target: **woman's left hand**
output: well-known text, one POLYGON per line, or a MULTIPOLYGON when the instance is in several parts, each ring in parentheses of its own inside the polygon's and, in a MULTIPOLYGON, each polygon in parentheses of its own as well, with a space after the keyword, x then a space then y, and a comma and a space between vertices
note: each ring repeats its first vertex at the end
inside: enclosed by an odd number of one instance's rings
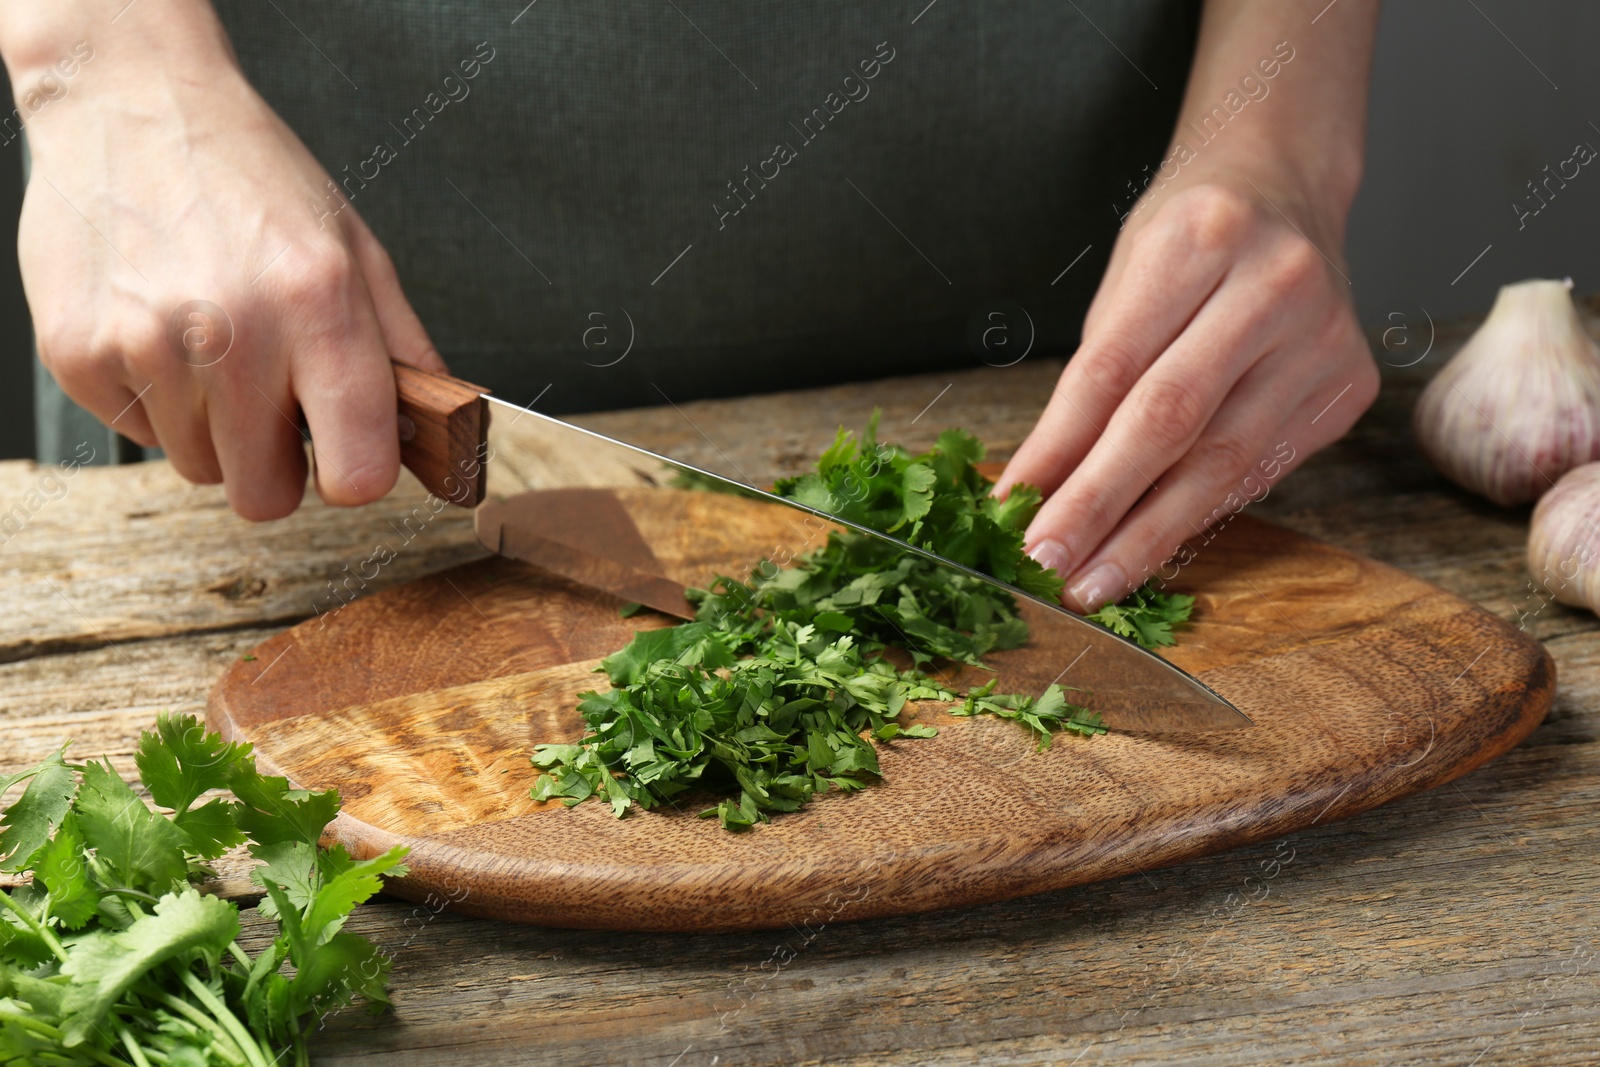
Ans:
POLYGON ((1122 597, 1151 577, 1187 541, 1264 494, 1275 480, 1345 433, 1377 395, 1378 372, 1355 316, 1336 241, 1291 194, 1264 189, 1245 176, 1211 175, 1146 206, 1128 220, 1085 322, 1082 344, 1068 363, 1042 416, 1007 467, 995 488, 1002 495, 1018 481, 1038 486, 1048 498, 1026 533, 1029 554, 1066 577, 1068 606, 1087 613, 1122 597))

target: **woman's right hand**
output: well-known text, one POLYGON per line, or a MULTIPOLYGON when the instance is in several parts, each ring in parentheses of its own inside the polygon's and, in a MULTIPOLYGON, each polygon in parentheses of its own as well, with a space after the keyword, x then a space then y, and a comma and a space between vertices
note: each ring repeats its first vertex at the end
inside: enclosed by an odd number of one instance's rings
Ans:
POLYGON ((224 484, 229 504, 246 519, 269 520, 293 512, 304 495, 306 463, 299 422, 311 431, 318 493, 330 504, 355 505, 381 498, 397 480, 399 456, 391 359, 442 373, 444 364, 406 299, 389 256, 307 149, 246 81, 208 4, 198 0, 124 7, 126 0, 52 0, 65 13, 44 33, 51 15, 0 13, 0 42, 18 101, 53 77, 56 95, 26 117, 32 168, 20 220, 19 257, 41 359, 69 396, 129 439, 163 449, 177 471, 192 482, 224 484), (90 51, 69 80, 51 67, 75 48, 90 51))

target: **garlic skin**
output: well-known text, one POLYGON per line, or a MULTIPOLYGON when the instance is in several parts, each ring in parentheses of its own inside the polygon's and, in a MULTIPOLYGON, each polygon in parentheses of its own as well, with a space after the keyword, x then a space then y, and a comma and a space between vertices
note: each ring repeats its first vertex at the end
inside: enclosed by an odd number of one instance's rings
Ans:
POLYGON ((1600 603, 1600 463, 1591 463, 1573 469, 1541 498, 1533 513, 1528 541, 1527 557, 1530 576, 1562 603, 1594 610, 1600 603))
POLYGON ((1505 507, 1534 500, 1570 469, 1600 459, 1600 350, 1584 330, 1569 293, 1569 281, 1530 280, 1502 287, 1487 319, 1422 393, 1414 413, 1415 436, 1428 458, 1448 479, 1505 507))

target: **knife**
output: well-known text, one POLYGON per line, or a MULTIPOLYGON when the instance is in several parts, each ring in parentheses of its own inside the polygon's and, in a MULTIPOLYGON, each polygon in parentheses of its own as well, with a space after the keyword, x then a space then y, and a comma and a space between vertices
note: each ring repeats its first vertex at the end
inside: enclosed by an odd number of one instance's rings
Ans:
MULTIPOLYGON (((1199 680, 1155 654, 1051 602, 892 537, 727 477, 507 402, 470 383, 395 364, 402 460, 430 492, 452 504, 475 509, 476 536, 491 551, 532 564, 562 578, 680 618, 693 618, 693 609, 684 597, 685 582, 657 559, 649 536, 715 541, 718 512, 708 493, 733 494, 759 506, 786 508, 801 547, 822 543, 828 531, 844 527, 1009 593, 1027 625, 1033 654, 1014 662, 997 653, 1002 691, 1038 693, 1054 682, 1090 692, 1087 703, 1111 729, 1152 734, 1187 734, 1254 725, 1249 718, 1199 680)), ((744 560, 745 571, 783 565, 779 560, 744 560)), ((708 559, 704 563, 726 571, 736 560, 708 559)))

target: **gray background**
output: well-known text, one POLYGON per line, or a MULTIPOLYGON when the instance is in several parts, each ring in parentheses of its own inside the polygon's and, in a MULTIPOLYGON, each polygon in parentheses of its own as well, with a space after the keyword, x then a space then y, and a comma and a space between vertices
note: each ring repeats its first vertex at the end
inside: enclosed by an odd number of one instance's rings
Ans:
MULTIPOLYGON (((1600 71, 1591 54, 1600 34, 1600 6, 1578 0, 1518 4, 1509 0, 1397 0, 1386 5, 1380 29, 1371 105, 1367 177, 1351 219, 1349 237, 1350 273, 1363 323, 1378 327, 1483 311, 1500 284, 1531 276, 1572 276, 1579 291, 1600 293, 1600 167, 1587 167, 1520 231, 1511 204, 1527 194, 1526 183, 1570 156, 1577 142, 1600 143, 1600 71)), ((0 457, 30 456, 33 450, 30 334, 13 254, 0 256, 0 388, 0 457)), ((0 147, 0 227, 13 237, 20 197, 20 162, 16 144, 0 147)), ((10 112, 9 96, 0 86, 0 103, 10 112)))

